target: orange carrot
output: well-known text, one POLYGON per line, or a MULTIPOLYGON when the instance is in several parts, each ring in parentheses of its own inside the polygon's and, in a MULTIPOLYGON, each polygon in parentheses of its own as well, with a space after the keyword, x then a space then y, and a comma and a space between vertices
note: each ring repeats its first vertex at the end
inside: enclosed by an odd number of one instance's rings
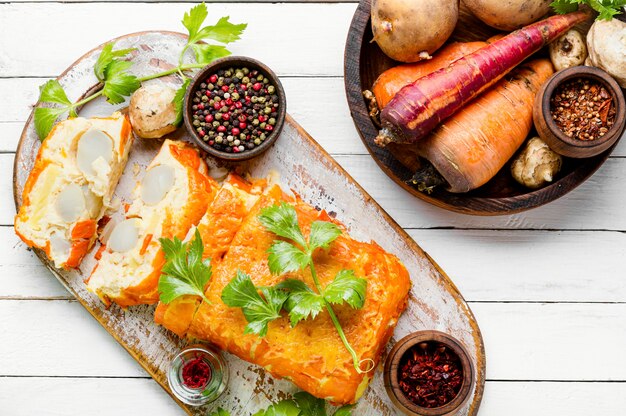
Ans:
MULTIPOLYGON (((541 85, 554 73, 549 59, 533 60, 519 67, 442 124, 426 138, 416 144, 417 153, 429 162, 444 179, 450 192, 466 192, 485 184, 502 168, 524 141, 532 128, 532 109, 535 96, 541 85)), ((437 176, 427 168, 418 171, 411 181, 421 190, 428 189, 438 184, 437 176)))
POLYGON ((455 42, 444 47, 435 54, 432 59, 420 61, 415 63, 404 64, 393 67, 385 71, 377 78, 372 87, 372 91, 376 99, 379 109, 384 108, 387 104, 400 89, 422 77, 447 66, 458 59, 471 53, 487 45, 487 42, 455 42))
POLYGON ((462 108, 469 102, 495 83, 520 63, 575 25, 588 19, 590 14, 579 11, 563 15, 553 16, 520 29, 476 51, 457 60, 448 66, 423 77, 401 89, 382 111, 380 117, 383 128, 375 140, 378 145, 384 146, 391 142, 414 143, 424 138, 440 124, 462 108))

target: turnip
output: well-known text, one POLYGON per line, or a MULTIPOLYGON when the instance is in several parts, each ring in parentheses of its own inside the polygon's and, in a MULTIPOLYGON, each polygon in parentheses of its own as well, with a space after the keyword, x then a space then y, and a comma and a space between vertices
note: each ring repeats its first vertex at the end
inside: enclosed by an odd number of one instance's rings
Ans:
POLYGON ((395 60, 403 62, 415 62, 425 59, 430 59, 432 53, 439 49, 451 35, 456 25, 458 18, 458 8, 459 0, 373 0, 371 12, 372 28, 374 39, 386 55, 395 60))

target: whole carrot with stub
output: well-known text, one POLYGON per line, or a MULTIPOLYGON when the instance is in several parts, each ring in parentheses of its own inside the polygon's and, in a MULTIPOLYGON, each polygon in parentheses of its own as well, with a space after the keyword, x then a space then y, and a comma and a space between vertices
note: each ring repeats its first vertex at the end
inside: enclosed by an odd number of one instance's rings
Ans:
POLYGON ((543 83, 553 74, 553 68, 549 59, 532 60, 520 66, 437 128, 428 137, 414 145, 417 154, 428 161, 416 173, 411 181, 418 189, 428 191, 437 186, 444 186, 451 192, 467 192, 488 182, 506 163, 524 142, 532 127, 532 112, 535 96, 543 83))
POLYGON ((585 12, 580 11, 563 15, 553 16, 513 32, 489 45, 457 60, 448 66, 423 77, 401 89, 381 112, 382 129, 376 139, 377 145, 384 146, 390 142, 413 143, 427 136, 436 126, 459 110, 468 102, 500 79, 507 73, 531 55, 560 36, 575 25, 586 20, 590 15, 585 12))

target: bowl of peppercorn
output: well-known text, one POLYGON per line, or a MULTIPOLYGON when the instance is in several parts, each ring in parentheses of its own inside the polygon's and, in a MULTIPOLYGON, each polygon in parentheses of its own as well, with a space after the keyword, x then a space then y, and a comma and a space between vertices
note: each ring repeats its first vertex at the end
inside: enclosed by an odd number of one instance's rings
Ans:
POLYGON ((229 161, 239 161, 251 159, 266 151, 277 140, 284 124, 286 113, 286 99, 284 90, 278 78, 267 66, 252 58, 239 56, 230 56, 213 62, 198 72, 188 87, 185 98, 184 124, 198 146, 214 157, 229 161))
POLYGON ((387 392, 394 404, 408 416, 437 416, 456 415, 459 409, 467 402, 475 382, 475 373, 469 354, 459 341, 445 333, 431 330, 413 332, 397 342, 387 356, 384 369, 384 381, 387 392))
POLYGON ((543 85, 536 97, 533 112, 534 123, 539 135, 552 150, 564 156, 575 158, 587 158, 600 154, 614 146, 623 133, 626 122, 626 105, 623 93, 619 85, 608 73, 595 67, 577 66, 557 72, 543 85))

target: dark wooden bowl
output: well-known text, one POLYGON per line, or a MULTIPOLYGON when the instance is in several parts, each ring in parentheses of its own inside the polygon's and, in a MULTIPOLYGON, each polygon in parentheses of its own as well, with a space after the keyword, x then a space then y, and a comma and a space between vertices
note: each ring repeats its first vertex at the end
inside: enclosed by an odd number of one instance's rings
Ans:
POLYGON ((412 333, 398 341, 387 356, 384 369, 384 383, 388 394, 393 403, 408 416, 440 416, 455 415, 457 410, 463 406, 469 397, 470 392, 475 381, 475 372, 466 349, 453 337, 445 333, 432 330, 425 330, 412 333), (399 385, 399 373, 401 362, 405 354, 413 347, 424 342, 438 342, 447 346, 460 358, 463 374, 463 381, 457 396, 448 403, 443 406, 435 408, 425 408, 417 405, 405 396, 399 385))
POLYGON ((279 79, 271 69, 259 61, 252 58, 241 56, 230 56, 216 60, 198 72, 190 84, 185 95, 184 106, 184 124, 194 142, 205 151, 216 158, 227 161, 241 161, 248 160, 257 156, 269 149, 278 138, 284 125, 286 114, 286 96, 282 85, 279 79), (279 97, 279 105, 276 117, 276 122, 272 131, 260 145, 251 150, 240 153, 229 153, 217 150, 207 144, 198 134, 192 123, 192 108, 193 104, 192 97, 193 93, 203 81, 212 73, 218 70, 236 66, 242 66, 257 70, 268 77, 276 89, 276 93, 279 97))
MULTIPOLYGON (((412 176, 413 172, 394 157, 387 148, 380 148, 373 143, 379 130, 369 116, 367 105, 362 95, 363 90, 370 89, 379 74, 398 63, 385 56, 375 42, 371 42, 372 38, 370 19, 370 0, 362 0, 354 15, 346 43, 344 69, 346 92, 351 113, 356 127, 369 152, 383 171, 404 189, 419 198, 439 207, 458 212, 475 215, 499 215, 516 213, 540 206, 561 197, 582 183, 600 167, 609 155, 613 147, 597 156, 586 159, 572 159, 566 158, 561 171, 552 184, 537 190, 530 190, 517 183, 510 175, 510 162, 506 164, 491 181, 479 188, 465 194, 454 194, 441 189, 436 190, 430 195, 420 192, 405 182, 412 176)), ((485 40, 499 32, 478 20, 461 4, 459 21, 450 41, 466 41, 485 40)), ((577 26, 584 34, 588 31, 589 24, 577 26)), ((539 56, 547 56, 546 50, 539 52, 539 56)), ((531 136, 537 135, 533 130, 531 136)))
POLYGON ((614 145, 623 132, 626 121, 626 105, 623 93, 619 85, 608 73, 595 67, 577 66, 560 71, 552 76, 542 87, 536 97, 533 110, 533 116, 535 127, 540 137, 556 152, 564 156, 575 158, 586 158, 598 155, 614 145), (575 78, 585 78, 602 83, 611 95, 616 111, 614 124, 605 135, 595 140, 585 141, 569 137, 561 131, 552 118, 550 101, 555 91, 562 83, 575 78))

